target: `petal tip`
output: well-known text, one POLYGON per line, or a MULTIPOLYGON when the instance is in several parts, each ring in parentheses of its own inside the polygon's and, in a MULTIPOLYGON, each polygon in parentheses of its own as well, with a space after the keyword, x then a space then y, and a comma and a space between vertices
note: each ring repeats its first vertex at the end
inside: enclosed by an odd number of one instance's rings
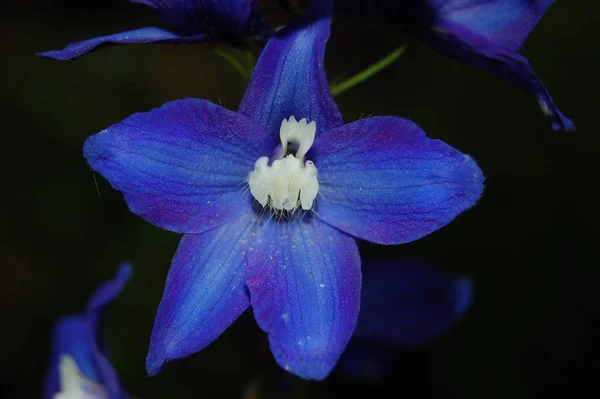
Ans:
POLYGON ((154 376, 158 374, 162 369, 167 362, 164 358, 164 356, 159 356, 158 353, 151 348, 147 356, 146 361, 146 370, 149 376, 154 376))
POLYGON ((466 312, 469 308, 471 306, 473 294, 473 286, 472 281, 468 278, 458 278, 452 285, 451 290, 451 295, 454 299, 454 303, 455 315, 460 316, 466 312))
POLYGON ((291 360, 288 362, 283 356, 275 358, 278 364, 286 371, 306 380, 311 380, 320 381, 326 378, 330 373, 334 366, 335 365, 330 366, 324 363, 316 365, 314 362, 296 362, 291 360))
POLYGON ((464 154, 464 162, 457 172, 462 175, 461 177, 465 184, 464 189, 464 194, 467 201, 467 208, 473 206, 481 196, 483 192, 485 178, 481 169, 477 164, 477 163, 471 156, 464 154))
POLYGON ((67 56, 59 50, 52 50, 48 51, 35 53, 35 55, 41 57, 54 60, 58 60, 62 61, 66 60, 70 60, 72 57, 67 56))
POLYGON ((118 268, 117 275, 116 279, 119 281, 126 282, 131 276, 133 271, 131 263, 126 261, 121 264, 118 268))

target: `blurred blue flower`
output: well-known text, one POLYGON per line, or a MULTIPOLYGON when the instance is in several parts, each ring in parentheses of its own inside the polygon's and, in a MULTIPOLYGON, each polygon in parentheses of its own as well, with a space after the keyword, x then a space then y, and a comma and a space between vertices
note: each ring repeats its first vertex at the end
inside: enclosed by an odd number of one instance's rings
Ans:
POLYGON ((131 274, 131 265, 123 264, 119 268, 115 279, 102 284, 91 297, 83 314, 71 315, 63 318, 56 323, 53 333, 53 342, 51 358, 44 385, 43 399, 126 399, 130 397, 122 387, 115 371, 107 358, 107 353, 99 337, 99 326, 104 308, 112 302, 120 293, 131 274))
POLYGON ((394 22, 404 23, 411 32, 415 33, 427 43, 450 56, 491 73, 518 87, 534 96, 544 114, 550 118, 553 129, 569 131, 575 129, 573 122, 564 116, 554 102, 549 92, 537 76, 529 62, 519 51, 530 33, 552 2, 552 0, 386 0, 367 2, 360 0, 336 0, 336 9, 345 14, 357 14, 382 15, 394 22))
POLYGON ((394 350, 404 350, 413 349, 434 339, 453 325, 469 308, 472 295, 472 285, 469 279, 456 277, 430 268, 424 261, 416 259, 388 260, 374 260, 364 261, 364 270, 361 306, 357 327, 352 338, 339 363, 339 370, 350 378, 357 379, 378 380, 385 377, 389 364, 394 358, 394 350))
POLYGON ((234 40, 252 36, 270 35, 270 30, 265 23, 258 3, 254 0, 131 0, 131 2, 143 4, 153 8, 162 19, 173 27, 169 30, 156 27, 147 27, 108 35, 73 43, 61 50, 56 50, 40 53, 41 56, 59 60, 64 60, 76 58, 100 46, 119 44, 152 43, 165 43, 170 44, 204 42, 219 40, 234 40))
POLYGON ((157 374, 166 362, 197 352, 214 340, 251 304, 259 326, 268 333, 273 356, 284 369, 305 378, 322 379, 330 372, 354 330, 359 310, 361 277, 359 253, 354 237, 382 244, 398 244, 416 240, 446 225, 479 198, 483 188, 483 174, 472 159, 441 141, 429 139, 415 123, 396 117, 373 117, 345 125, 329 90, 323 64, 331 20, 331 4, 321 0, 293 24, 281 30, 267 42, 237 113, 204 100, 188 99, 168 103, 150 112, 136 114, 88 139, 83 150, 89 163, 123 194, 131 210, 157 226, 185 234, 173 260, 155 322, 147 362, 148 373, 157 374))

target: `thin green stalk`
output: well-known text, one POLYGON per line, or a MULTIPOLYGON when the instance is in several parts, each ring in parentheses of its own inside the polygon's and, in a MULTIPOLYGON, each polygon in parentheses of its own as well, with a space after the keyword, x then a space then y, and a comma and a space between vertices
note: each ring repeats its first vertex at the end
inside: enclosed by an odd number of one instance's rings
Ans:
POLYGON ((233 67, 241 74, 243 78, 247 81, 249 80, 252 72, 247 70, 239 59, 232 54, 226 50, 219 48, 215 48, 214 50, 216 54, 217 54, 225 59, 230 62, 233 67))
POLYGON ((331 85, 330 89, 333 96, 336 96, 350 89, 360 83, 368 79, 387 67, 395 61, 405 52, 407 45, 403 44, 375 63, 358 73, 339 83, 331 85))

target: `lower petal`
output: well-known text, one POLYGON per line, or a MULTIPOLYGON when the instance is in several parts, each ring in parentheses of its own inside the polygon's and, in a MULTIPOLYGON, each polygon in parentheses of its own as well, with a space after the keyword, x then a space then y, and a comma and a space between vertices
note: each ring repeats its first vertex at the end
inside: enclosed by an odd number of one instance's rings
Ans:
POLYGON ((195 42, 203 42, 210 39, 210 35, 203 35, 183 36, 167 30, 155 27, 147 27, 94 38, 70 44, 62 50, 55 50, 39 53, 40 56, 57 60, 67 60, 76 58, 88 52, 96 49, 100 46, 123 44, 154 43, 167 43, 171 44, 195 42))
POLYGON ((147 371, 152 375, 157 374, 166 363, 172 360, 185 357, 201 350, 214 340, 249 307, 249 299, 244 287, 245 255, 252 229, 255 224, 254 215, 243 215, 236 220, 202 234, 189 234, 184 236, 179 246, 168 274, 164 294, 158 309, 152 333, 149 352, 146 362, 147 371))
POLYGON ((307 379, 324 379, 334 366, 351 336, 355 327, 359 309, 361 279, 359 255, 355 240, 312 218, 304 218, 309 220, 290 222, 269 222, 259 231, 256 242, 248 253, 248 267, 246 279, 256 320, 261 328, 268 333, 272 353, 280 366, 294 374, 307 379))

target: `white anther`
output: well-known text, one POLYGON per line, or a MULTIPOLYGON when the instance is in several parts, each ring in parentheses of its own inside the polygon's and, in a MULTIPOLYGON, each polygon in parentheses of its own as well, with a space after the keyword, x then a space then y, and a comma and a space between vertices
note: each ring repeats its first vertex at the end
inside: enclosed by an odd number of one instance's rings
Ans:
POLYGON ((290 116, 289 119, 283 119, 280 129, 280 138, 282 145, 282 156, 286 155, 288 148, 288 143, 290 143, 298 146, 295 156, 299 159, 302 160, 314 142, 316 131, 316 123, 313 121, 308 123, 306 117, 297 122, 294 116, 290 116))
POLYGON ((276 210, 296 211, 300 206, 305 210, 310 210, 317 195, 319 188, 317 177, 317 169, 312 161, 303 162, 304 157, 313 144, 316 130, 316 125, 314 121, 308 124, 305 118, 298 123, 292 115, 288 120, 284 119, 281 126, 280 133, 282 150, 279 157, 270 166, 268 157, 260 157, 255 164, 255 170, 249 173, 248 179, 251 195, 264 207, 269 206, 276 210), (286 154, 288 150, 288 142, 298 146, 296 154, 286 154))

